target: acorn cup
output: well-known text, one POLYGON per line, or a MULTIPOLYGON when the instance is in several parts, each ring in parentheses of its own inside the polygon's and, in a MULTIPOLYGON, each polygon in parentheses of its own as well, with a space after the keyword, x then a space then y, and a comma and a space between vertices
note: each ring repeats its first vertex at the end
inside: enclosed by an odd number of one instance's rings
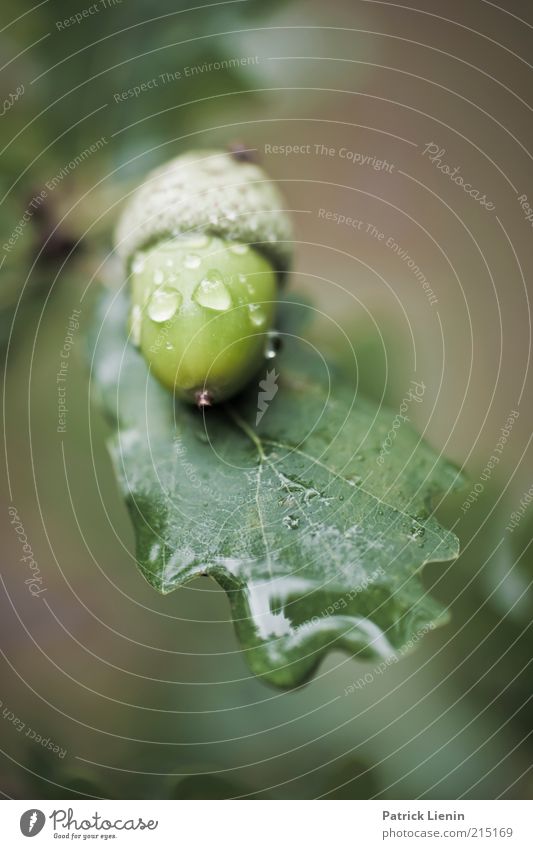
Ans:
POLYGON ((291 229, 279 192, 260 167, 241 156, 221 151, 199 151, 183 154, 151 173, 126 204, 116 230, 116 247, 129 276, 131 297, 130 322, 131 341, 141 350, 157 379, 181 399, 204 406, 224 401, 242 389, 258 370, 265 356, 272 355, 272 331, 280 287, 291 262, 291 229))

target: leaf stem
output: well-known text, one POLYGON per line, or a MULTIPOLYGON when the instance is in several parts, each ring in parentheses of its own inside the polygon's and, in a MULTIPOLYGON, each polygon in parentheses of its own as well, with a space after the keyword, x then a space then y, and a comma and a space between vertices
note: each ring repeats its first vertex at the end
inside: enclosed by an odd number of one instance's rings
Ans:
POLYGON ((261 461, 265 461, 266 457, 262 442, 250 426, 235 410, 230 404, 224 404, 225 408, 238 427, 246 434, 256 447, 261 461))

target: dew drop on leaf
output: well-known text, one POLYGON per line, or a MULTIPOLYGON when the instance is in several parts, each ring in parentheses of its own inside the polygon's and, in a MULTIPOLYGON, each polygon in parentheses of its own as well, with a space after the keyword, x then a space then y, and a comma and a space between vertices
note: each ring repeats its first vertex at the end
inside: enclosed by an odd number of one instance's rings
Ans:
POLYGON ((299 528, 299 518, 292 516, 287 516, 283 518, 282 522, 285 527, 292 530, 299 528))

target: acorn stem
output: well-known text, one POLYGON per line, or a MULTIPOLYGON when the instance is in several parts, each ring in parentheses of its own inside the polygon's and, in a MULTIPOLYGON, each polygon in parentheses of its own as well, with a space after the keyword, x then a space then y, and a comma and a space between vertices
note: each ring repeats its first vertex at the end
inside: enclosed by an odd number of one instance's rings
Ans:
POLYGON ((195 394, 195 398, 198 409, 203 409, 203 408, 212 406, 213 402, 213 398, 210 392, 206 390, 197 390, 195 394))

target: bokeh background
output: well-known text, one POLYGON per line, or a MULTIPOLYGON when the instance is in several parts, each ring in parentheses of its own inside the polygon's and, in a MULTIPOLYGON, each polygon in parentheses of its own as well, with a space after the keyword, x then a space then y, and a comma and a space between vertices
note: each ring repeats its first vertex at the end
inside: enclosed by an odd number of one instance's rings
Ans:
POLYGON ((1 587, 0 791, 8 798, 64 798, 71 795, 119 798, 462 798, 529 797, 533 788, 531 729, 531 495, 530 288, 532 227, 520 202, 533 204, 531 136, 532 8, 524 1, 415 0, 411 6, 373 0, 270 2, 243 0, 187 6, 184 2, 125 0, 87 4, 48 0, 27 9, 3 0, 0 33, 2 64, 0 335, 4 373, 1 587), (308 331, 335 355, 342 329, 355 344, 362 391, 395 409, 414 377, 427 384, 423 402, 410 411, 418 428, 433 447, 464 468, 469 480, 464 492, 444 500, 437 514, 461 539, 463 552, 457 562, 426 567, 423 581, 452 612, 451 624, 426 636, 418 650, 348 697, 343 689, 366 673, 367 665, 333 652, 309 684, 293 692, 278 692, 251 676, 238 648, 224 593, 212 582, 198 581, 164 598, 154 593, 135 568, 133 533, 105 451, 107 427, 96 409, 89 409, 85 336, 99 288, 117 284, 111 234, 122 199, 151 167, 190 147, 209 148, 243 140, 280 184, 294 221, 296 260, 288 291, 311 298, 323 316, 308 331), (15 506, 46 585, 46 605, 29 593, 21 549, 7 511, 15 506), (57 433, 57 370, 72 310, 81 310, 68 363, 66 432, 57 433), (465 193, 424 151, 430 143, 443 150, 440 161, 461 173, 491 208, 465 193), (517 413, 497 467, 483 473, 512 411, 517 413), (386 245, 391 237, 424 274, 436 300, 431 300, 408 262, 386 245), (323 218, 323 209, 362 221, 358 228, 323 218), (131 97, 122 94, 155 78, 158 83, 131 97), (462 505, 475 485, 480 490, 468 510, 462 505), (28 208, 30 213, 11 246, 8 242, 28 208), (363 154, 391 167, 361 164, 363 154), (80 22, 61 23, 79 11, 80 22), (93 144, 97 149, 71 166, 93 144))

